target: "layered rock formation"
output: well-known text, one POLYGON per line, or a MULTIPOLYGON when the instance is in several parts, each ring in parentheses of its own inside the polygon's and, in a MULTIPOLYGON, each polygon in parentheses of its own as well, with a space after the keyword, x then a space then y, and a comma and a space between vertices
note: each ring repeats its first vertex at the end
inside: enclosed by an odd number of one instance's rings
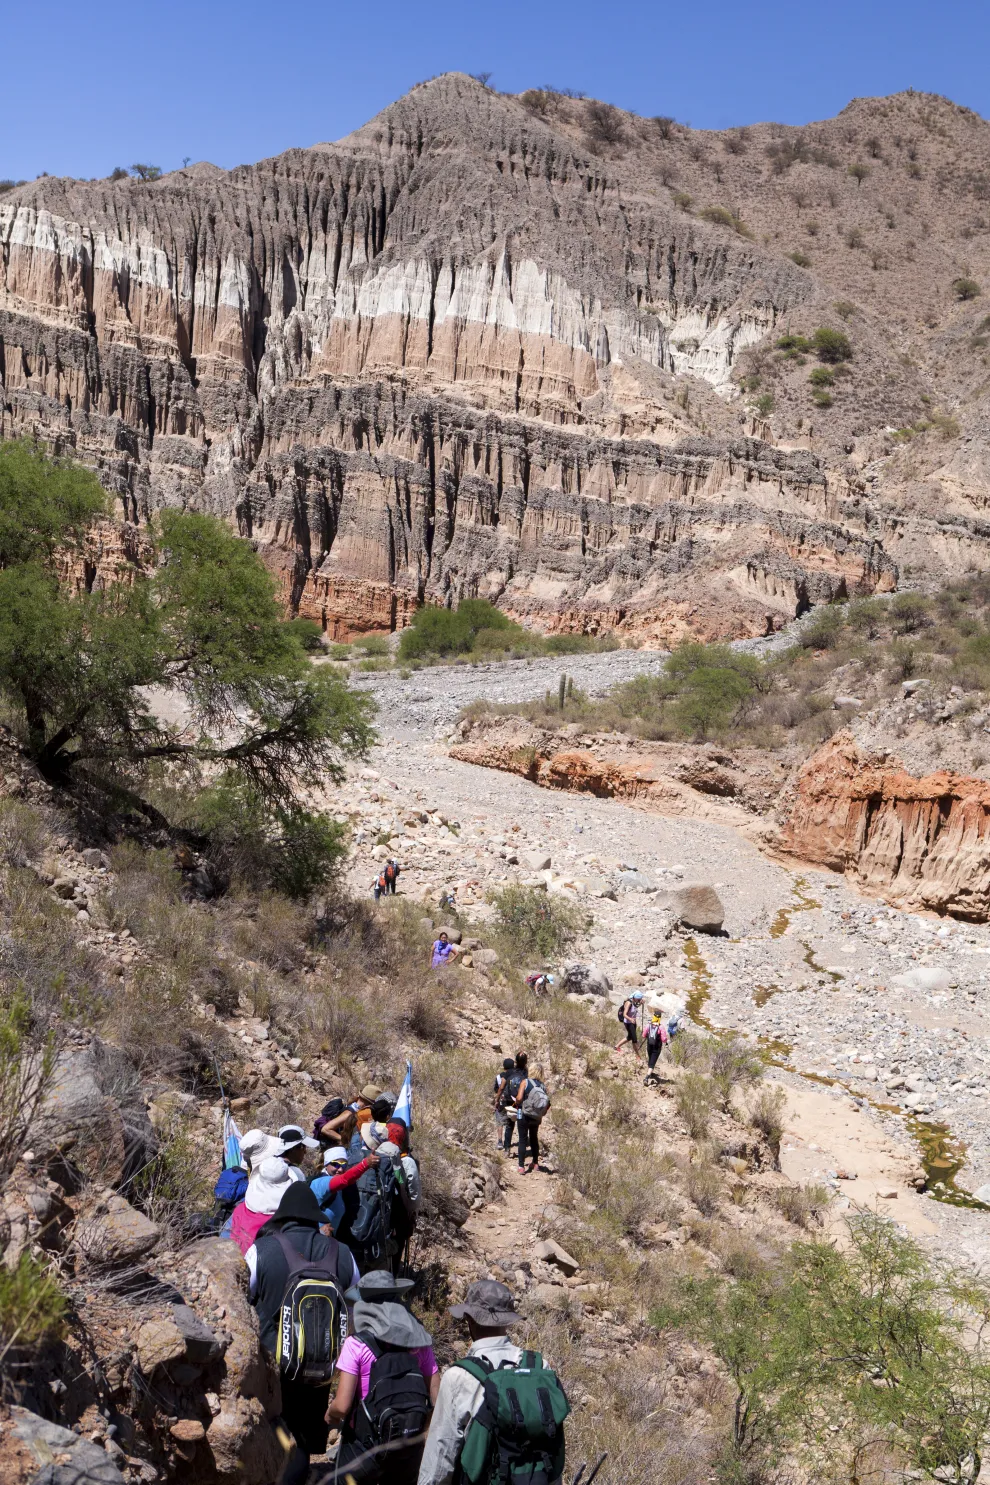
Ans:
POLYGON ((858 884, 902 906, 930 909, 982 922, 990 915, 990 783, 946 771, 919 778, 909 774, 893 759, 864 752, 849 733, 839 733, 809 759, 797 775, 795 798, 782 829, 781 842, 786 851, 805 860, 849 874, 858 884))
POLYGON ((450 755, 459 760, 520 775, 543 787, 639 803, 662 814, 710 820, 752 831, 757 816, 778 793, 784 766, 750 748, 731 752, 676 744, 620 740, 614 735, 602 741, 541 728, 516 717, 482 717, 465 719, 460 725, 462 740, 450 747, 450 755))
POLYGON ((420 87, 348 139, 227 172, 200 165, 153 182, 77 182, 44 178, 0 198, 0 432, 36 435, 93 463, 132 524, 166 504, 202 507, 237 522, 278 573, 288 606, 319 619, 333 636, 403 624, 417 603, 482 593, 543 628, 629 630, 658 643, 683 633, 752 634, 819 599, 894 585, 897 573, 869 509, 810 452, 777 450, 745 432, 758 426, 720 402, 739 355, 809 296, 808 278, 784 258, 674 210, 666 189, 643 187, 510 100, 455 74, 420 87))

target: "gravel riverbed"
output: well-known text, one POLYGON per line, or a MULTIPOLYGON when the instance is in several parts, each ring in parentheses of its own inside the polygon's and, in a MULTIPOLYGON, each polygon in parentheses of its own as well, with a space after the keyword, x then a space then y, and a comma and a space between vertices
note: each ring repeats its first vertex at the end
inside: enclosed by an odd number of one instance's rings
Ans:
MULTIPOLYGON (((380 740, 368 778, 353 777, 346 791, 358 828, 352 879, 369 888, 375 871, 374 842, 386 838, 403 863, 402 890, 425 899, 450 886, 483 921, 489 887, 531 875, 534 856, 550 856, 550 885, 574 893, 595 917, 580 953, 608 973, 617 991, 632 984, 689 996, 707 1022, 757 1037, 789 1070, 779 1074, 785 1082, 811 1073, 854 1121, 872 1119, 917 1152, 919 1135, 952 1184, 952 1146, 937 1148, 941 1127, 966 1146, 958 1187, 971 1192, 990 1180, 990 1120, 986 1111, 990 1067, 990 928, 900 911, 860 896, 835 875, 773 862, 733 829, 708 822, 664 817, 627 804, 542 790, 524 780, 447 757, 447 737, 460 708, 475 698, 516 702, 554 690, 563 672, 594 695, 635 674, 659 672, 664 657, 656 652, 618 651, 603 654, 422 670, 405 679, 395 672, 366 675, 360 681, 378 700, 380 740), (599 891, 621 880, 621 868, 635 867, 650 886, 700 878, 714 884, 726 908, 726 936, 696 939, 706 981, 700 996, 699 959, 684 951, 683 939, 662 937, 663 914, 652 891, 618 891, 615 900, 599 891)), ((990 1212, 958 1207, 924 1198, 940 1236, 956 1255, 982 1265, 990 1256, 990 1212)))

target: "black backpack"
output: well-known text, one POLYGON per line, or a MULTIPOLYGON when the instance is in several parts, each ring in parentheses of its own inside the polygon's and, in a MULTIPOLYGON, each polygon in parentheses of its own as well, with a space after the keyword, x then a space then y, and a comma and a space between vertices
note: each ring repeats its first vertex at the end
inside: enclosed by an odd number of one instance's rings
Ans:
POLYGON ((360 1471, 360 1480, 365 1483, 386 1478, 390 1485, 405 1485, 406 1481, 414 1482, 418 1471, 431 1411, 428 1387, 413 1351, 402 1348, 394 1348, 360 1331, 355 1337, 367 1346, 375 1358, 370 1371, 367 1396, 357 1406, 354 1417, 355 1440, 367 1449, 380 1448, 381 1452, 360 1471))
POLYGON ((359 1196, 358 1210, 350 1225, 350 1241, 362 1249, 365 1262, 372 1261, 376 1265, 394 1255, 398 1248, 393 1236, 392 1208, 396 1195, 394 1174, 390 1161, 383 1160, 379 1165, 368 1170, 355 1182, 359 1196))
POLYGON ((271 1235, 281 1249, 289 1269, 277 1320, 275 1357, 281 1374, 288 1379, 319 1386, 330 1382, 339 1352, 347 1333, 347 1311, 339 1271, 340 1247, 332 1238, 325 1258, 313 1259, 301 1256, 278 1228, 272 1228, 271 1235))

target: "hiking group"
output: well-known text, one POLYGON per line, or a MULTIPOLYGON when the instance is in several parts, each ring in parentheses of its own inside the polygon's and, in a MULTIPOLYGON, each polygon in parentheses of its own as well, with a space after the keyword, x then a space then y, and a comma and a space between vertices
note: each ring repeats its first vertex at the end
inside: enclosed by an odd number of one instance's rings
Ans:
MULTIPOLYGON (((539 1354, 513 1345, 508 1330, 520 1320, 510 1290, 491 1279, 475 1283, 449 1314, 465 1321, 472 1342, 466 1356, 441 1375, 430 1335, 408 1307, 416 1281, 402 1273, 420 1202, 419 1166, 410 1152, 411 1068, 398 1101, 374 1085, 365 1085, 350 1104, 331 1098, 307 1135, 300 1124, 283 1125, 274 1136, 254 1128, 236 1140, 237 1163, 222 1173, 215 1188, 222 1234, 238 1244, 247 1264, 250 1300, 257 1310, 261 1344, 281 1378, 281 1408, 273 1427, 286 1456, 279 1485, 348 1485, 487 1485, 496 1477, 522 1485, 555 1485, 564 1465, 564 1421, 571 1409, 558 1379, 539 1354), (334 1459, 311 1470, 311 1456, 328 1454, 331 1427, 339 1432, 334 1459), (308 1177, 310 1159, 321 1168, 308 1177)), ((539 1161, 537 1130, 550 1099, 520 1053, 510 1064, 520 1138, 520 1169, 526 1148, 539 1161)))
POLYGON ((643 1043, 646 1047, 648 1071, 644 1080, 645 1084, 661 1082, 656 1068, 664 1050, 678 1033, 680 1022, 680 1012, 673 1012, 664 1023, 661 1001, 654 997, 646 1004, 643 992, 636 990, 626 997, 617 1011, 617 1018, 624 1029, 625 1035, 616 1045, 615 1051, 621 1050, 630 1045, 638 1056, 641 1030, 643 1043), (644 1011, 649 1011, 649 1021, 645 1019, 644 1011))
POLYGON ((514 1058, 506 1057, 495 1076, 493 1105, 495 1113, 497 1147, 508 1155, 511 1150, 513 1129, 517 1132, 518 1166, 520 1173, 528 1173, 540 1168, 539 1128, 550 1107, 550 1096, 537 1071, 529 1071, 527 1054, 519 1051, 514 1058), (531 1157, 530 1166, 525 1165, 527 1151, 531 1157))
POLYGON ((401 871, 398 861, 391 857, 384 864, 374 880, 372 889, 373 897, 377 901, 383 896, 396 894, 397 881, 401 871))

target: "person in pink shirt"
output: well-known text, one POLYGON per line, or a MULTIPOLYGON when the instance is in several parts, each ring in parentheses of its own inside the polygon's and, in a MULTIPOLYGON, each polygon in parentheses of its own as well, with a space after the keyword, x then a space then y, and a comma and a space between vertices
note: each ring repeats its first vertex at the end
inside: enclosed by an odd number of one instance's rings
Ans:
MULTIPOLYGON (((279 1156, 268 1156, 252 1171, 245 1199, 235 1207, 231 1218, 230 1237, 236 1243, 244 1256, 253 1245, 260 1230, 277 1210, 287 1186, 297 1179, 291 1167, 279 1156)), ((276 1147, 281 1149, 281 1143, 276 1141, 276 1147)))
MULTIPOLYGON (((432 1345, 432 1337, 402 1303, 402 1298, 413 1286, 414 1280, 394 1278, 388 1270, 374 1270, 363 1276, 357 1285, 346 1291, 344 1300, 353 1305, 353 1330, 343 1344, 337 1362, 337 1389, 327 1413, 327 1420, 342 1431, 334 1478, 345 1478, 347 1464, 366 1454, 369 1441, 363 1436, 361 1406, 368 1397, 372 1370, 377 1353, 401 1351, 409 1353, 424 1380, 429 1409, 433 1407, 439 1387, 439 1371, 432 1345)), ((423 1447, 422 1442, 387 1456, 378 1470, 371 1461, 360 1470, 362 1483, 385 1477, 380 1472, 387 1461, 389 1485, 402 1485, 407 1479, 415 1482, 423 1447)))

